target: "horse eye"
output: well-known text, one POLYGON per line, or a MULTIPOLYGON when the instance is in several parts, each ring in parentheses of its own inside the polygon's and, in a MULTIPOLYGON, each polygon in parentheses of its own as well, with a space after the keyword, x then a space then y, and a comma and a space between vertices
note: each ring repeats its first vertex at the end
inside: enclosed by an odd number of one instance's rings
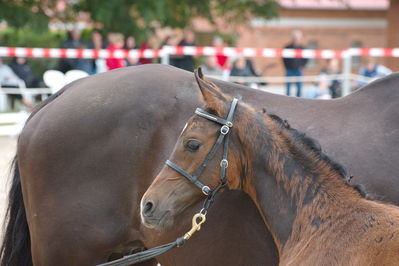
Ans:
POLYGON ((186 148, 192 151, 194 151, 198 150, 201 145, 202 145, 199 141, 195 140, 189 140, 186 144, 186 148))

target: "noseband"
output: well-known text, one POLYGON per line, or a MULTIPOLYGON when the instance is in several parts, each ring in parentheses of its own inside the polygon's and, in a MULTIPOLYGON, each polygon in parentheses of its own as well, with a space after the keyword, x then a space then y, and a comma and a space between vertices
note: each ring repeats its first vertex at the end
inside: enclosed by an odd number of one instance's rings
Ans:
POLYGON ((228 134, 233 124, 232 122, 234 114, 238 101, 238 99, 234 98, 231 104, 229 112, 226 119, 215 116, 207 112, 200 108, 196 108, 195 114, 214 122, 221 124, 220 133, 216 141, 211 150, 206 157, 204 161, 196 172, 192 175, 188 173, 188 172, 169 160, 166 161, 166 165, 167 165, 178 172, 184 176, 192 183, 200 189, 204 194, 208 196, 213 195, 220 189, 226 185, 227 181, 226 176, 226 172, 228 165, 228 144, 229 136, 228 134), (209 186, 202 184, 199 180, 199 178, 205 169, 208 164, 213 158, 222 143, 223 143, 223 154, 222 159, 220 162, 220 168, 221 166, 220 175, 221 183, 212 191, 209 186))

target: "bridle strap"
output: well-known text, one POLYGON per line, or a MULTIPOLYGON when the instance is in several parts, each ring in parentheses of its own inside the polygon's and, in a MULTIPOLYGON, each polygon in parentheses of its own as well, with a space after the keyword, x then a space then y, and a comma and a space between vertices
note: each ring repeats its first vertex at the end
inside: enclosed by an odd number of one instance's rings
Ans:
POLYGON ((183 169, 169 160, 166 161, 166 165, 167 165, 175 170, 184 176, 188 179, 196 186, 205 194, 208 195, 210 191, 210 189, 209 187, 204 185, 199 181, 197 176, 193 176, 183 169))
POLYGON ((191 182, 196 186, 206 195, 213 194, 210 188, 199 181, 199 178, 205 169, 208 164, 213 158, 222 142, 224 142, 223 149, 223 154, 222 159, 220 163, 221 168, 220 175, 221 183, 224 187, 227 181, 226 176, 226 172, 228 165, 228 134, 230 129, 233 125, 232 121, 234 114, 238 101, 238 99, 234 98, 231 104, 229 112, 226 119, 221 118, 207 112, 200 108, 196 108, 195 114, 214 122, 218 123, 222 125, 219 135, 216 141, 211 150, 206 157, 201 165, 197 170, 193 176, 185 170, 180 167, 176 164, 169 160, 166 161, 166 165, 167 165, 181 174, 187 178, 191 182))

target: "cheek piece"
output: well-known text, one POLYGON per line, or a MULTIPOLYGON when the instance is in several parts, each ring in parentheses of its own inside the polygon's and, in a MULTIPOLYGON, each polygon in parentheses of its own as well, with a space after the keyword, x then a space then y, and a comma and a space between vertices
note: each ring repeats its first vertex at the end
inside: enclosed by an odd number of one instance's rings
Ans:
POLYGON ((200 230, 201 226, 206 220, 207 211, 214 201, 214 198, 221 188, 225 187, 227 182, 226 173, 228 165, 228 143, 229 137, 228 133, 233 126, 233 117, 239 99, 234 98, 231 104, 229 112, 226 119, 218 117, 208 113, 202 109, 198 108, 196 109, 195 114, 212 121, 221 124, 220 133, 214 145, 197 171, 192 175, 168 159, 165 164, 167 165, 185 177, 196 186, 207 196, 204 202, 203 207, 200 212, 194 215, 192 219, 192 228, 183 236, 178 238, 173 242, 137 253, 125 256, 122 258, 109 262, 98 265, 96 266, 126 266, 148 260, 158 256, 168 251, 173 248, 182 246, 195 232, 200 230), (221 182, 217 187, 212 190, 209 186, 203 184, 198 180, 208 164, 213 158, 221 144, 223 143, 223 154, 220 163, 220 178, 221 182))

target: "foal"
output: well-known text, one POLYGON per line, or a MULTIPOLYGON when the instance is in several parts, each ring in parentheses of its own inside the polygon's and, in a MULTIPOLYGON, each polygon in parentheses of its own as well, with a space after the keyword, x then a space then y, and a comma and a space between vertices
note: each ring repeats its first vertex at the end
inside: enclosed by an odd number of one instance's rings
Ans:
MULTIPOLYGON (((349 185, 343 169, 323 154, 315 142, 289 126, 287 122, 275 116, 257 112, 249 106, 239 102, 234 115, 230 135, 227 176, 227 184, 230 189, 241 189, 248 193, 256 205, 277 246, 281 265, 399 265, 399 207, 365 199, 358 191, 349 185)), ((204 197, 201 191, 174 169, 165 165, 142 198, 141 207, 142 220, 145 226, 160 230, 164 230, 173 225, 173 220, 186 208, 204 197)), ((193 175, 212 148, 219 133, 220 125, 205 118, 195 115, 189 121, 177 142, 170 160, 189 173, 193 175)), ((204 80, 201 74, 195 73, 208 114, 223 118, 227 117, 232 99, 228 96, 223 94, 215 85, 204 80)), ((199 181, 213 189, 220 183, 219 172, 219 160, 212 159, 199 181)), ((222 158, 222 152, 218 151, 214 158, 222 158)))

